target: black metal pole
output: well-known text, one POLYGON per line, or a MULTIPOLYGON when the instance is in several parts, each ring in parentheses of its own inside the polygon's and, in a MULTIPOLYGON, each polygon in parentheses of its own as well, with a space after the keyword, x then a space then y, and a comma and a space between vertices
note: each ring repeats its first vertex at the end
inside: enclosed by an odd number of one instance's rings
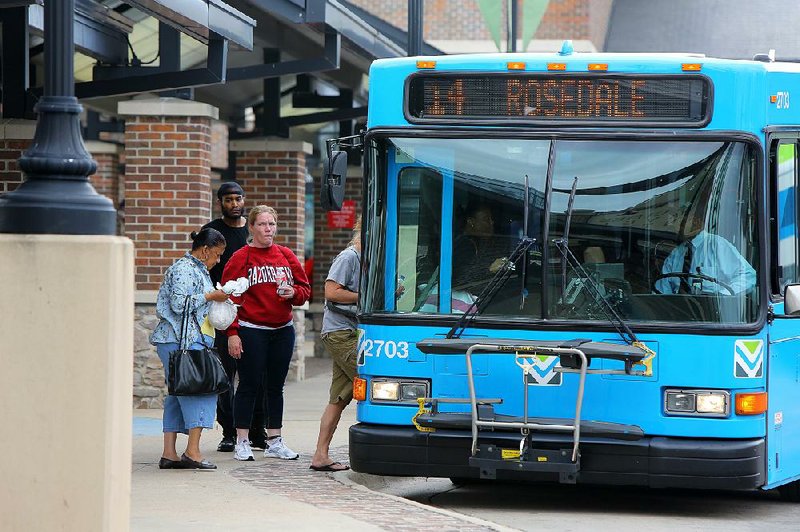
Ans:
POLYGON ((517 0, 509 0, 509 32, 508 30, 509 41, 508 52, 517 52, 517 31, 518 9, 518 5, 517 0))
POLYGON ((116 212, 111 201, 95 191, 88 178, 98 167, 86 149, 80 132, 80 115, 82 107, 74 96, 74 0, 48 0, 44 6, 44 48, 45 70, 44 95, 34 107, 39 119, 31 146, 18 161, 26 179, 16 190, 0 198, 0 233, 37 234, 82 234, 97 235, 116 234, 116 212))
POLYGON ((423 21, 423 4, 422 0, 408 0, 408 32, 407 36, 408 40, 407 52, 408 56, 417 56, 421 54, 422 45, 423 21))

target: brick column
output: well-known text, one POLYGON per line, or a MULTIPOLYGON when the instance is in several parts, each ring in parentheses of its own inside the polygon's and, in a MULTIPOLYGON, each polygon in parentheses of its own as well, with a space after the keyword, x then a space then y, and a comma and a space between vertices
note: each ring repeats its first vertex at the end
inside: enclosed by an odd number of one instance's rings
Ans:
POLYGON ((23 182, 24 177, 18 165, 18 159, 22 156, 23 152, 29 148, 35 132, 36 121, 17 119, 5 119, 0 122, 0 195, 14 190, 23 182))
MULTIPOLYGON (((312 146, 305 142, 263 139, 231 140, 229 150, 236 152, 236 179, 245 191, 246 208, 261 204, 272 206, 277 211, 279 232, 277 238, 279 244, 289 247, 303 263, 304 259, 306 154, 312 154, 312 146)), ((304 379, 305 359, 304 343, 305 333, 305 311, 307 306, 295 309, 296 346, 289 373, 289 379, 300 380, 304 379)))
POLYGON ((118 229, 117 234, 123 234, 124 230, 122 223, 122 213, 119 209, 123 196, 123 183, 120 179, 120 154, 123 148, 117 144, 99 141, 85 141, 86 148, 97 163, 97 171, 89 177, 91 183, 97 192, 107 197, 113 202, 114 208, 118 210, 118 229))
POLYGON ((148 336, 157 323, 154 302, 165 270, 178 258, 191 248, 190 233, 209 221, 211 214, 210 166, 211 138, 211 122, 218 117, 218 109, 207 104, 171 98, 144 99, 119 102, 118 112, 125 117, 125 165, 124 187, 125 209, 125 234, 134 242, 135 258, 136 305, 134 329, 134 407, 161 407, 164 392, 163 371, 153 348, 148 344, 148 336))
MULTIPOLYGON (((315 218, 314 227, 314 270, 312 283, 314 292, 314 302, 312 306, 313 324, 312 330, 317 332, 321 331, 324 296, 324 283, 333 260, 347 245, 352 237, 352 228, 329 228, 327 221, 327 213, 321 209, 319 200, 321 192, 321 176, 314 176, 314 214, 315 218)), ((354 201, 357 215, 362 213, 362 191, 363 173, 361 167, 349 166, 345 188, 345 199, 354 201)), ((324 349, 321 342, 316 342, 314 352, 316 357, 330 357, 324 349)))
POLYGON ((136 290, 157 290, 163 277, 164 270, 190 248, 189 234, 209 221, 211 212, 210 168, 211 120, 217 117, 217 109, 207 104, 171 98, 161 98, 152 100, 132 100, 119 103, 119 114, 126 116, 125 133, 125 174, 124 185, 126 234, 135 244, 136 290))

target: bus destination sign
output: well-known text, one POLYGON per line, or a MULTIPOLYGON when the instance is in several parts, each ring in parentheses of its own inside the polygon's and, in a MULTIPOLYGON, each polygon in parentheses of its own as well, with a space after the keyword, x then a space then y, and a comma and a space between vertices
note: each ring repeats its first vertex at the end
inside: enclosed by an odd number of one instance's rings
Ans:
POLYGON ((410 121, 423 123, 448 122, 488 122, 497 123, 510 121, 595 123, 612 122, 651 126, 704 125, 710 118, 710 85, 706 78, 698 76, 571 75, 515 74, 425 74, 410 78, 407 89, 407 111, 410 121))

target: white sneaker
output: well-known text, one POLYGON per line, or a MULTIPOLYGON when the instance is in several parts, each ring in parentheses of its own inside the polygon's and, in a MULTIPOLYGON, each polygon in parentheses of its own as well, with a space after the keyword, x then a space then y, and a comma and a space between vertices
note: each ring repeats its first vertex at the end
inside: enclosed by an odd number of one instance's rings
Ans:
POLYGON ((241 461, 254 461, 254 457, 251 446, 250 441, 245 440, 236 443, 234 451, 234 459, 241 461))
POLYGON ((278 437, 267 441, 267 447, 264 451, 264 457, 273 458, 278 458, 286 460, 296 460, 300 455, 286 446, 281 436, 278 437))

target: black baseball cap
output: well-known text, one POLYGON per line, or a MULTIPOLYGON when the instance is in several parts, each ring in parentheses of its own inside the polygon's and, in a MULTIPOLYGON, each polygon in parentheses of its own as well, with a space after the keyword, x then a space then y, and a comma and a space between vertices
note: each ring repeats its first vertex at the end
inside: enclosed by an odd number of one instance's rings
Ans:
POLYGON ((217 192, 217 197, 221 200, 223 196, 231 194, 236 194, 244 196, 244 192, 241 186, 237 182, 233 181, 229 181, 221 184, 217 192))

